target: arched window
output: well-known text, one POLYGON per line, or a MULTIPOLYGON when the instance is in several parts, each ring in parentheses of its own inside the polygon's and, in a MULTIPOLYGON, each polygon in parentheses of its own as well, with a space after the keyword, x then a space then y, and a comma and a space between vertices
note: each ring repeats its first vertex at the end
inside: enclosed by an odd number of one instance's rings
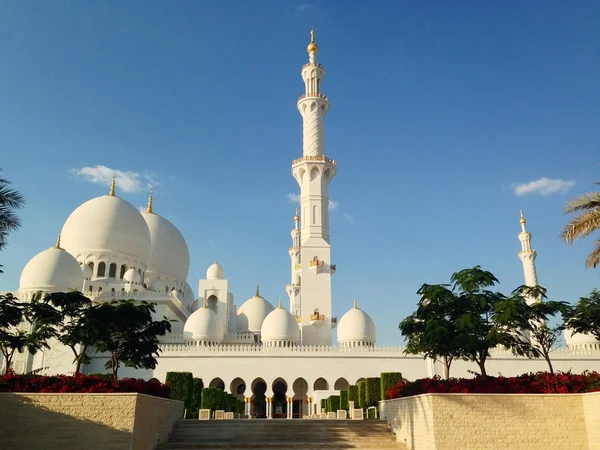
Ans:
POLYGON ((116 273, 117 267, 116 263, 111 263, 109 267, 109 276, 110 278, 114 278, 116 277, 116 273))
POLYGON ((116 293, 115 288, 112 288, 111 291, 111 295, 115 295, 116 293))
POLYGON ((102 287, 101 286, 98 290, 98 294, 100 295, 101 294, 103 290, 102 291, 102 287))
POLYGON ((102 262, 98 264, 97 277, 103 277, 105 276, 106 268, 106 264, 103 262, 102 262))
POLYGON ((94 268, 94 264, 93 262, 90 262, 89 261, 88 266, 91 270, 91 271, 93 275, 94 268))
POLYGON ((119 278, 122 279, 123 279, 124 275, 127 270, 127 266, 125 265, 121 265, 120 274, 119 278))
POLYGON ((88 292, 92 293, 93 292, 93 288, 91 284, 88 289, 88 292))

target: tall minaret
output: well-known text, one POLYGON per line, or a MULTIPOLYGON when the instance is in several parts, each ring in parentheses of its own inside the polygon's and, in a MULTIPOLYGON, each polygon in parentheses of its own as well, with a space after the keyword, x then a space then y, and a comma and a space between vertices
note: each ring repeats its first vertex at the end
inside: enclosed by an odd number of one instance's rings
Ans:
POLYGON ((332 336, 331 297, 331 277, 335 266, 331 267, 331 255, 329 225, 329 202, 328 191, 329 183, 336 173, 336 162, 325 156, 324 141, 324 118, 329 108, 329 99, 321 93, 321 86, 324 75, 324 67, 316 61, 319 46, 315 43, 314 28, 311 32, 311 41, 307 47, 309 62, 302 67, 301 75, 305 85, 305 94, 300 97, 296 105, 303 119, 303 157, 292 161, 292 174, 300 186, 301 232, 300 262, 295 270, 301 277, 301 295, 302 339, 304 345, 330 345, 332 336))
MULTIPOLYGON (((519 253, 519 257, 523 264, 524 275, 525 281, 525 285, 533 287, 538 285, 536 267, 535 263, 537 252, 531 248, 531 233, 526 230, 526 220, 524 217, 522 209, 520 212, 520 217, 521 231, 518 236, 521 243, 521 250, 519 253)), ((529 304, 542 300, 537 298, 528 298, 527 300, 529 304)))
POLYGON ((292 242, 292 247, 289 248, 289 253, 291 261, 291 284, 286 286, 286 290, 290 299, 290 312, 298 317, 301 317, 301 294, 300 289, 301 281, 301 274, 298 268, 301 262, 300 247, 301 249, 301 235, 299 225, 300 218, 298 214, 298 208, 296 208, 296 213, 294 217, 295 225, 291 232, 292 242))

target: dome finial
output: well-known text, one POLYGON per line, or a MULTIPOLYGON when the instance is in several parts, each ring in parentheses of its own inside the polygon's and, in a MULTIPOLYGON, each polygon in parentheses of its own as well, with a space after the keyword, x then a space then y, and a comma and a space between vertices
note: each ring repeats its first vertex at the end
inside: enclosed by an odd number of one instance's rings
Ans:
POLYGON ((354 298, 354 308, 357 309, 358 309, 357 302, 356 298, 355 300, 354 298))
POLYGON ((147 207, 147 212, 149 213, 153 213, 153 189, 151 189, 149 195, 149 197, 147 207))
POLYGON ((61 235, 59 234, 57 238, 56 245, 55 243, 55 248, 60 249, 61 249, 61 245, 60 247, 61 241, 61 235))
POLYGON ((307 48, 307 51, 309 54, 314 53, 316 54, 318 51, 319 50, 317 45, 315 42, 314 30, 314 26, 312 27, 311 28, 311 41, 309 44, 307 48))
POLYGON ((282 303, 282 299, 280 296, 279 301, 278 309, 279 307, 279 309, 283 309, 282 303))
POLYGON ((259 285, 257 285, 256 290, 256 294, 254 294, 258 297, 260 297, 259 289, 259 285))
POLYGON ((114 172, 109 194, 111 196, 115 196, 116 178, 116 172, 115 174, 114 172))

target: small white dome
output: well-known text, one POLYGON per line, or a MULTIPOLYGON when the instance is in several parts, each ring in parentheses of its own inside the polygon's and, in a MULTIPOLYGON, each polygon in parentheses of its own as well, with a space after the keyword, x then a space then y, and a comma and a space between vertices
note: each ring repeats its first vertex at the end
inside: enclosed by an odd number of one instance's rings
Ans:
POLYGON ((151 283, 149 289, 150 291, 159 292, 165 294, 169 293, 168 292, 166 282, 159 278, 155 278, 151 283))
POLYGON ((136 267, 132 267, 126 271, 123 277, 123 281, 133 284, 139 284, 141 280, 141 276, 139 273, 135 268, 136 267))
POLYGON ((207 269, 206 279, 211 280, 219 280, 224 279, 224 272, 223 267, 219 265, 217 261, 216 261, 207 269))
POLYGON ((350 346, 349 343, 355 343, 359 346, 373 346, 376 341, 376 328, 374 323, 370 316, 358 307, 355 300, 355 306, 344 314, 339 322, 337 329, 337 337, 338 343, 342 346, 350 346))
POLYGON ((89 280, 91 280, 93 273, 92 269, 86 264, 81 263, 81 268, 84 279, 89 280))
POLYGON ((237 331, 242 333, 247 332, 251 332, 257 334, 261 332, 261 329, 264 319, 276 308, 260 295, 257 287, 256 295, 244 302, 238 310, 237 319, 237 331))
POLYGON ((275 346, 279 343, 297 345, 300 339, 300 331, 298 323, 295 316, 282 307, 280 302, 280 306, 269 313, 263 322, 261 329, 261 341, 267 346, 275 346))
POLYGON ((150 233, 151 241, 150 253, 147 265, 147 271, 162 275, 166 275, 183 280, 187 279, 189 271, 190 259, 189 250, 186 242, 179 230, 169 221, 161 216, 152 212, 141 212, 142 216, 146 222, 150 233))
POLYGON ((105 195, 85 202, 72 212, 64 224, 61 235, 62 247, 70 253, 74 255, 103 252, 109 252, 125 254, 146 262, 150 254, 151 242, 149 229, 138 210, 132 205, 119 197, 110 195, 105 195))
POLYGON ((216 313, 207 307, 201 307, 192 314, 187 320, 184 326, 183 336, 186 341, 194 340, 195 341, 219 343, 223 341, 224 337, 224 333, 222 325, 216 313))
POLYGON ((36 290, 60 292, 67 292, 73 290, 82 290, 84 279, 82 269, 77 261, 73 256, 63 249, 58 247, 52 247, 41 252, 32 258, 26 265, 22 272, 20 280, 20 290, 36 290))
POLYGON ((563 336, 566 344, 568 348, 573 349, 578 349, 582 350, 587 349, 600 349, 600 341, 590 334, 573 333, 572 330, 567 328, 563 332, 563 336))

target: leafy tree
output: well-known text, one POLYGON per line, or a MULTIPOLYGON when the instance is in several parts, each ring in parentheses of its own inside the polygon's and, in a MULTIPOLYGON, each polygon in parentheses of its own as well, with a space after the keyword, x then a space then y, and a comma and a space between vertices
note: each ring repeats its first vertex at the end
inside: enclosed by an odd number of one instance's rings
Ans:
POLYGON ((528 331, 530 344, 533 348, 532 352, 534 356, 540 356, 544 358, 548 364, 550 373, 554 375, 554 372, 550 356, 552 350, 557 347, 561 332, 564 328, 562 324, 554 326, 547 325, 549 319, 560 313, 564 318, 568 313, 570 309, 566 302, 552 301, 546 301, 547 297, 545 288, 538 286, 529 287, 531 286, 522 285, 513 291, 513 295, 521 296, 523 299, 532 298, 540 299, 540 301, 530 304, 528 314, 529 327, 528 331))
MULTIPOLYGON (((88 364, 90 360, 86 352, 89 347, 95 344, 99 337, 99 332, 104 324, 93 322, 95 315, 90 308, 94 308, 90 299, 77 290, 67 293, 61 292, 49 294, 45 296, 41 305, 45 306, 48 321, 53 329, 52 336, 73 351, 76 374, 80 373, 81 364, 88 364)), ((40 315, 40 308, 35 313, 40 315)))
POLYGON ((421 297, 418 306, 417 311, 406 318, 399 325, 402 335, 407 338, 406 353, 413 354, 420 354, 443 363, 445 379, 449 378, 450 367, 454 359, 461 356, 460 348, 455 344, 458 334, 458 329, 455 323, 459 313, 454 293, 445 285, 433 285, 423 284, 417 292, 421 297))
POLYGON ((51 331, 47 324, 47 318, 40 313, 36 313, 38 306, 35 302, 29 303, 21 302, 11 294, 0 295, 0 351, 4 358, 4 371, 7 372, 11 367, 15 352, 22 353, 26 348, 32 355, 44 348, 49 348, 47 341, 51 336, 51 331), (28 322, 34 324, 28 327, 29 331, 23 330, 23 325, 27 326, 28 322), (39 320, 34 320, 36 314, 39 320))
POLYGON ((127 300, 114 300, 110 302, 103 303, 96 308, 90 309, 90 319, 95 325, 98 338, 95 344, 97 351, 110 353, 110 357, 105 366, 106 370, 111 368, 115 381, 118 377, 118 369, 122 363, 127 367, 151 369, 156 368, 157 362, 155 357, 159 352, 158 337, 162 336, 171 331, 171 325, 169 320, 165 319, 158 321, 153 320, 152 315, 155 311, 154 304, 144 302, 137 303, 132 299, 127 300))
MULTIPOLYGON (((14 210, 19 209, 24 205, 24 198, 19 192, 9 187, 10 183, 8 180, 0 176, 0 251, 5 247, 8 234, 20 227, 20 220, 14 210)), ((0 264, 0 273, 2 273, 1 266, 0 264)))
POLYGON ((581 297, 575 307, 568 311, 566 315, 565 326, 574 333, 589 334, 593 335, 596 339, 600 340, 600 291, 595 289, 586 297, 581 297))
MULTIPOLYGON (((573 244, 575 240, 587 237, 600 228, 600 192, 590 192, 572 200, 568 203, 565 209, 565 213, 580 213, 576 217, 569 221, 562 231, 560 237, 568 244, 573 244)), ((595 268, 600 262, 600 238, 594 241, 593 249, 586 259, 586 268, 595 268)), ((600 184, 600 181, 595 183, 600 184)))

